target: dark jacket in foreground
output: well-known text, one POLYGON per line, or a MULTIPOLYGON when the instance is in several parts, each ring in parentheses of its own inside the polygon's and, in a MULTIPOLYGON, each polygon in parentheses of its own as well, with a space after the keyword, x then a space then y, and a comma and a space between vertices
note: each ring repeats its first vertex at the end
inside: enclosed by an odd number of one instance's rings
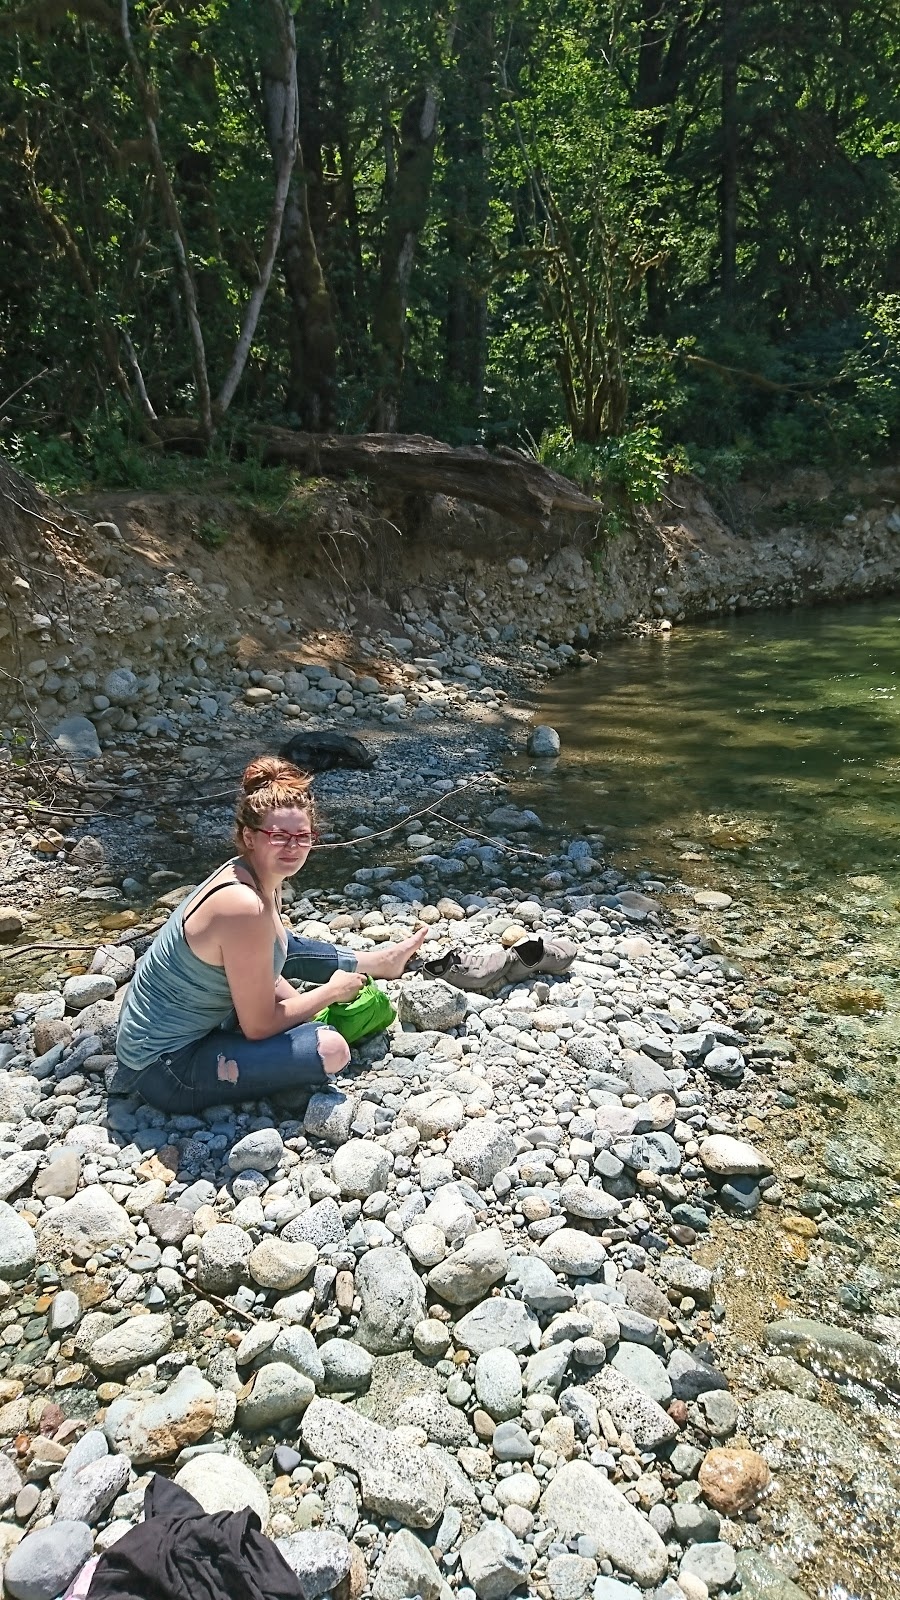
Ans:
POLYGON ((248 1508, 236 1513, 205 1514, 196 1499, 181 1487, 156 1474, 145 1492, 145 1521, 124 1535, 100 1560, 89 1589, 89 1600, 303 1600, 298 1580, 272 1541, 261 1533, 259 1517, 248 1508))

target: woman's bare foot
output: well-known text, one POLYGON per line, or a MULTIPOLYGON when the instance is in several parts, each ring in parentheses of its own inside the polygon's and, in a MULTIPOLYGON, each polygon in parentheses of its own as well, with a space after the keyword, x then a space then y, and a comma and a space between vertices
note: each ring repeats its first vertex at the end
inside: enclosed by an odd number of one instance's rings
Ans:
POLYGON ((424 926, 408 939, 371 952, 361 952, 358 957, 357 970, 378 978, 396 978, 402 975, 408 963, 420 948, 426 938, 429 930, 424 926))

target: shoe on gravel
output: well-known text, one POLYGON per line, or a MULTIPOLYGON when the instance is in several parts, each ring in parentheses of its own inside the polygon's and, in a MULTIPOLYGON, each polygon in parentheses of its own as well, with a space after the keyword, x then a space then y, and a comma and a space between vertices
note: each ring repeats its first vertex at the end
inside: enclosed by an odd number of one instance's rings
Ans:
POLYGON ((498 945, 487 945, 468 950, 454 949, 442 956, 422 962, 420 971, 427 977, 440 978, 451 985, 464 990, 485 993, 492 993, 509 981, 508 972, 514 958, 512 951, 498 945))
POLYGON ((578 953, 578 947, 573 941, 563 938, 548 938, 538 935, 520 940, 509 952, 512 958, 506 974, 505 982, 515 982, 539 975, 561 976, 569 971, 578 953))

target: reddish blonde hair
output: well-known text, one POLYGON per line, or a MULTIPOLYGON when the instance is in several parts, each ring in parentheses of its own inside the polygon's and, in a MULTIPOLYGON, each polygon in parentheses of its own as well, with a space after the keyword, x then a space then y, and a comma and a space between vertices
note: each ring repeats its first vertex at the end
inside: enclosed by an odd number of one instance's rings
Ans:
POLYGON ((311 778, 292 763, 281 757, 270 755, 259 757, 250 762, 242 776, 235 809, 235 844, 240 853, 244 849, 242 829, 259 829, 266 814, 276 808, 291 807, 303 810, 309 815, 311 828, 315 823, 315 807, 311 792, 311 778))

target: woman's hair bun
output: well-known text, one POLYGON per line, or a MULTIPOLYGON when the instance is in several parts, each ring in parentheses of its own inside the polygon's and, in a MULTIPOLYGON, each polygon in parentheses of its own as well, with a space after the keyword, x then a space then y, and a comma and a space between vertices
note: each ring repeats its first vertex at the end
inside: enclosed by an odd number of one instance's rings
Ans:
POLYGON ((311 793, 311 778, 291 762, 278 755, 263 755, 250 762, 242 776, 235 812, 235 843, 239 854, 245 852, 244 829, 260 829, 268 812, 280 808, 299 808, 306 812, 311 825, 315 823, 315 807, 311 793))
POLYGON ((299 783, 305 791, 309 782, 307 775, 292 763, 281 757, 274 755, 263 755, 250 762, 242 775, 240 788, 244 796, 250 796, 266 786, 276 783, 293 785, 299 783))

